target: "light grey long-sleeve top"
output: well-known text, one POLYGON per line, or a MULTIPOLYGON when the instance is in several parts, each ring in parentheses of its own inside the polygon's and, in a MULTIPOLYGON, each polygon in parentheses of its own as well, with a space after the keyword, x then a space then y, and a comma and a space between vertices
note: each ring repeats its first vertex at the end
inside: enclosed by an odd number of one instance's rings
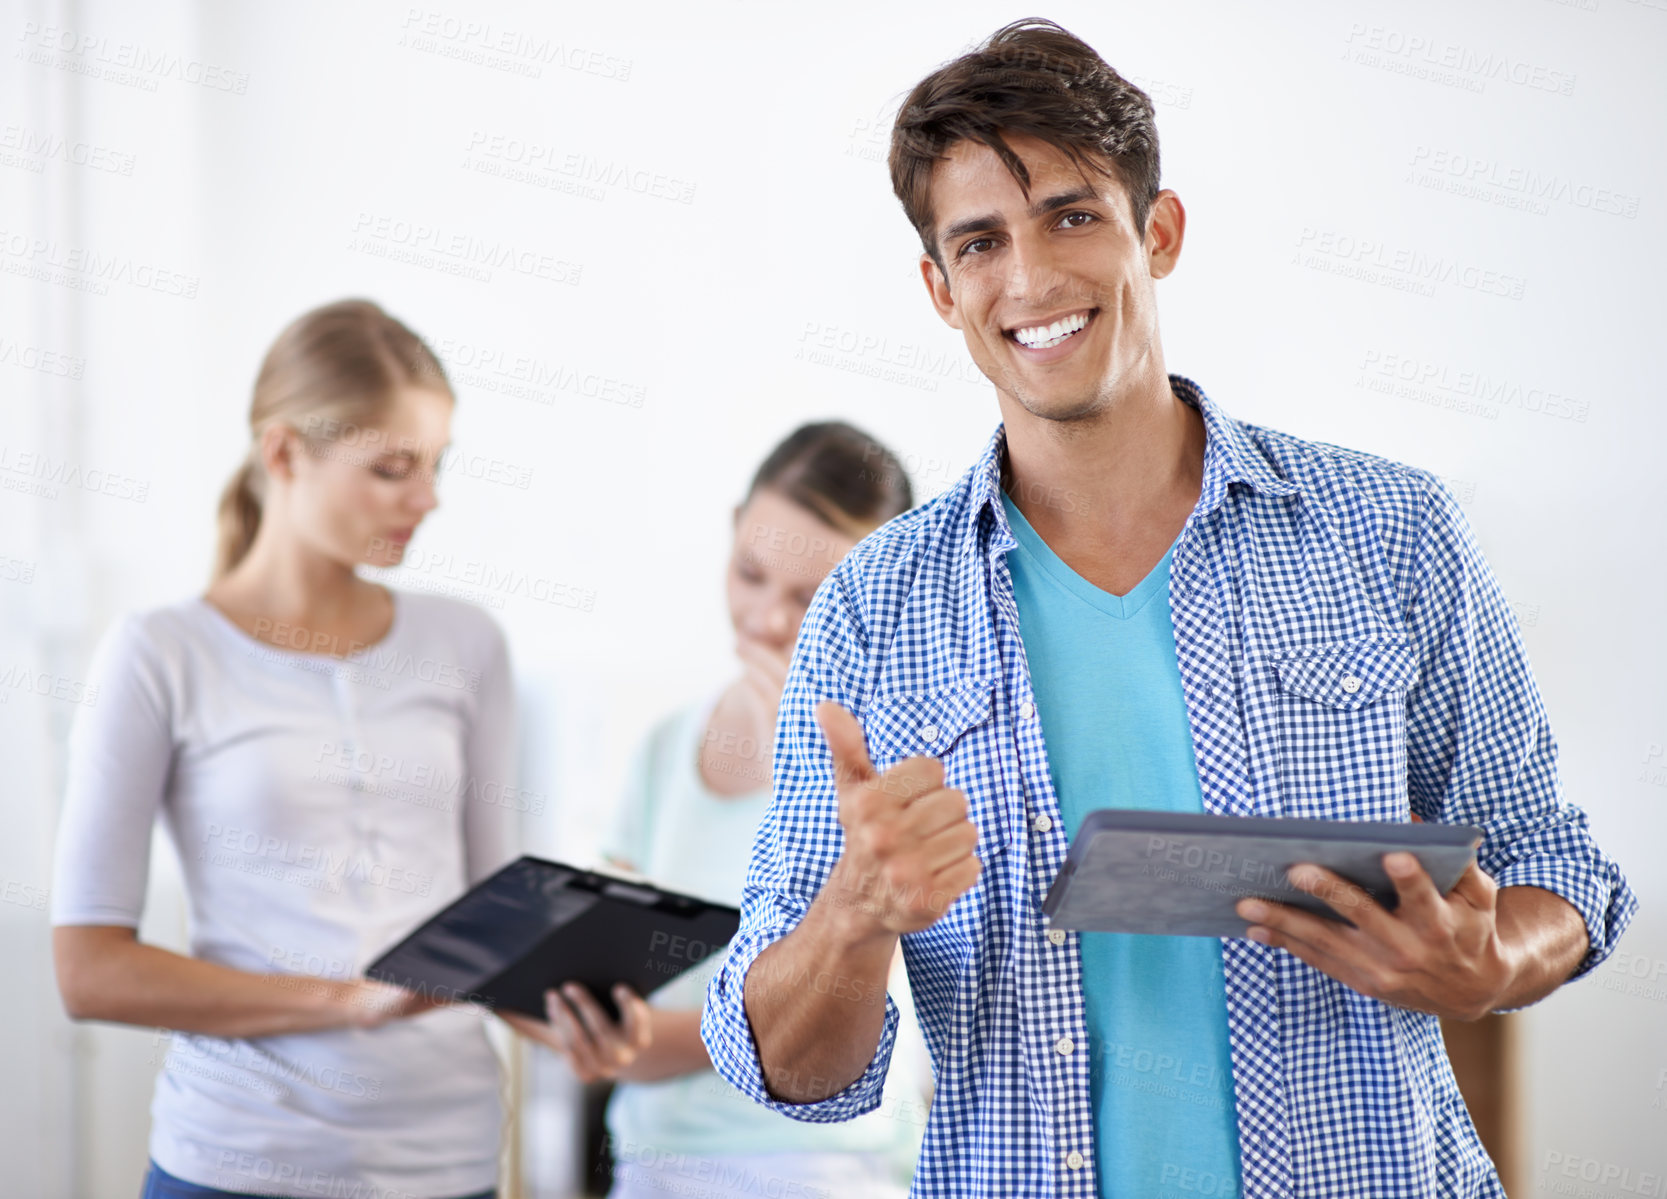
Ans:
MULTIPOLYGON (((514 690, 504 637, 487 613, 455 599, 396 589, 394 622, 382 641, 342 658, 257 642, 202 598, 123 617, 101 639, 91 677, 97 701, 81 709, 71 736, 67 791, 59 829, 50 914, 54 925, 139 925, 146 890, 152 828, 159 816, 178 854, 189 900, 189 951, 194 957, 253 972, 350 978, 451 899, 514 856, 517 813, 527 805, 516 780, 514 690)), ((287 1195, 369 1194, 381 1199, 432 1199, 484 1190, 495 1185, 502 1121, 498 1066, 477 1008, 450 1008, 369 1028, 235 1039, 176 1033, 156 1038, 164 1059, 152 1103, 151 1157, 166 1171, 202 1186, 287 1195)))

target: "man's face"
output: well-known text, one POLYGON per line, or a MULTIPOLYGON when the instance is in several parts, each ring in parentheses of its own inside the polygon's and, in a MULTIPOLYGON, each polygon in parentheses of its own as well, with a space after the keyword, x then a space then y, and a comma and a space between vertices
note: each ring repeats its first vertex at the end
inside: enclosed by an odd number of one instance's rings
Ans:
POLYGON ((1002 135, 1024 162, 1031 177, 1030 201, 993 151, 978 141, 958 141, 934 167, 932 193, 938 249, 947 271, 947 286, 936 264, 924 253, 919 264, 935 306, 949 325, 962 330, 972 358, 1000 392, 1044 420, 1074 420, 1099 411, 1125 388, 1139 383, 1159 338, 1153 282, 1171 271, 1179 252, 1185 214, 1173 192, 1163 191, 1153 207, 1145 236, 1135 228, 1126 193, 1116 177, 1082 172, 1059 149, 1027 134, 1002 135))

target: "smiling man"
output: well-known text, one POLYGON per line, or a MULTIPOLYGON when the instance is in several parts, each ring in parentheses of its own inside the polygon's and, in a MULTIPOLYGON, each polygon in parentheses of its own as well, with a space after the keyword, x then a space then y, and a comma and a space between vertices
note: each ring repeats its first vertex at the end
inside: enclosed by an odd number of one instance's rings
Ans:
POLYGON ((791 661, 775 744, 775 796, 756 837, 739 933, 709 991, 701 1032, 719 1071, 759 1101, 803 1120, 846 1120, 878 1105, 898 1023, 885 972, 900 937, 938 1080, 914 1190, 922 1196, 1504 1196, 1446 1063, 1438 1017, 1466 1020, 1531 1004, 1605 959, 1637 907, 1631 889, 1560 791, 1556 746, 1511 612, 1454 500, 1428 471, 1233 420, 1191 379, 1166 371, 1154 287, 1178 265, 1187 216, 1176 193, 1161 188, 1151 102, 1080 41, 1050 22, 1022 21, 921 81, 898 112, 889 162, 895 190, 924 244, 919 267, 932 303, 994 385, 1002 424, 960 484, 862 540, 815 593, 791 661), (1386 855, 1401 901, 1391 913, 1314 868, 1295 878, 1348 914, 1352 928, 1276 904, 1240 907, 1252 927, 1243 939, 1081 934, 1046 928, 1040 906, 1085 813, 1102 806, 1269 816, 1473 823, 1486 830, 1477 865, 1444 897, 1408 855, 1386 855))

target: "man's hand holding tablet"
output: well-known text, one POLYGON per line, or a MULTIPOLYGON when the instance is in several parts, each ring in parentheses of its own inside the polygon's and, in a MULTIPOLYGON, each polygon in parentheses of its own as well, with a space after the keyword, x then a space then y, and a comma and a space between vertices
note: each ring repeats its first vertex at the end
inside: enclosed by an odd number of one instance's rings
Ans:
POLYGON ((1052 926, 1080 931, 1243 937, 1287 952, 1356 991, 1391 1005, 1465 1021, 1532 1002, 1564 980, 1580 958, 1561 943, 1582 935, 1583 922, 1571 904, 1554 893, 1531 885, 1500 888, 1475 859, 1485 831, 1463 824, 1236 816, 1137 809, 1101 809, 1086 816, 1042 908, 1052 926))
POLYGON ((1499 932, 1498 886, 1473 860, 1450 891, 1444 896, 1414 855, 1403 851, 1383 854, 1382 862, 1399 899, 1393 912, 1338 875, 1310 862, 1294 865, 1287 873, 1293 885, 1319 898, 1351 922, 1353 927, 1277 902, 1247 898, 1235 905, 1239 915, 1253 922, 1246 935, 1254 941, 1282 949, 1357 991, 1390 1004, 1465 1021, 1477 1019, 1500 1007, 1518 969, 1519 957, 1499 932))

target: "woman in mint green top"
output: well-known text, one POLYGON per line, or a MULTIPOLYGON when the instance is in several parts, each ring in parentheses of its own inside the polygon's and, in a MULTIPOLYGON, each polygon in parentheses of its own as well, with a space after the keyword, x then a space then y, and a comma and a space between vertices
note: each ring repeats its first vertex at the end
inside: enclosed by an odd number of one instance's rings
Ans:
MULTIPOLYGON (((659 721, 638 749, 602 852, 613 866, 639 873, 660 886, 739 907, 754 832, 769 802, 776 715, 797 631, 816 587, 860 537, 912 506, 910 483, 894 454, 842 421, 804 425, 777 446, 758 469, 743 502, 734 510, 734 537, 727 574, 728 600, 741 676, 659 721)), ((846 1123, 805 1123, 759 1106, 715 1074, 698 1032, 706 986, 722 959, 719 953, 656 990, 645 1009, 637 996, 621 995, 624 1026, 612 1024, 584 993, 553 1002, 540 1039, 563 1054, 581 1078, 616 1078, 606 1117, 615 1176, 611 1199, 699 1193, 704 1199, 767 1195, 785 1199, 901 1196, 906 1192, 925 1127, 929 1069, 925 1046, 913 1022, 901 960, 894 961, 890 989, 915 1040, 894 1057, 880 1109, 846 1123)))

